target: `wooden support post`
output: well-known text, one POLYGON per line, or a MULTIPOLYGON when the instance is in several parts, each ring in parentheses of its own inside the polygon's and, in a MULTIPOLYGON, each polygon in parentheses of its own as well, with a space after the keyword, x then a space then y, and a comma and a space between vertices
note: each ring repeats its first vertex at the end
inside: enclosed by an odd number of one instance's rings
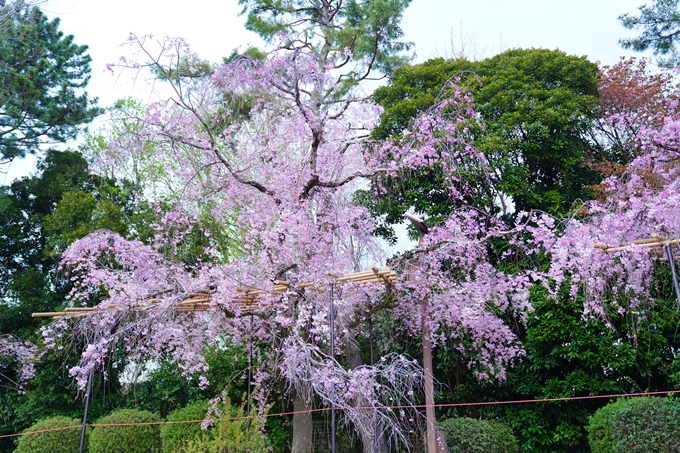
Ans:
MULTIPOLYGON (((426 411, 426 453, 436 453, 438 452, 434 394, 434 387, 431 334, 428 322, 429 314, 428 300, 426 296, 422 302, 422 318, 421 322, 422 336, 424 379, 426 411)), ((426 225, 422 220, 406 215, 418 229, 420 233, 419 236, 418 248, 421 249, 424 244, 424 237, 428 230, 426 225)), ((422 269, 423 264, 424 254, 420 253, 419 264, 422 269)))
POLYGON ((433 375, 432 349, 430 337, 430 331, 426 316, 426 311, 427 299, 423 303, 423 315, 422 330, 423 352, 424 380, 426 409, 427 437, 427 453, 437 453, 437 433, 436 426, 433 375))

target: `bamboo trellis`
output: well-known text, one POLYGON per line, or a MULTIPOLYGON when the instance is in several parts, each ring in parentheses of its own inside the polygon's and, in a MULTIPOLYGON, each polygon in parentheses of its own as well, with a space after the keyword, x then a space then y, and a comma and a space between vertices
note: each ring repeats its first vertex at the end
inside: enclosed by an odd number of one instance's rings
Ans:
POLYGON ((667 240, 656 234, 652 234, 650 238, 635 240, 623 243, 616 246, 611 246, 601 243, 592 243, 591 247, 599 249, 606 253, 611 253, 629 250, 636 248, 664 248, 667 258, 669 262, 671 273, 672 285, 675 292, 678 306, 680 309, 680 284, 677 273, 673 253, 671 246, 680 244, 680 239, 667 240))
POLYGON ((680 244, 680 239, 666 240, 660 236, 653 233, 650 238, 642 239, 625 242, 615 246, 611 246, 603 243, 591 243, 590 247, 599 249, 606 253, 611 253, 628 250, 635 248, 655 248, 670 245, 680 244))
MULTIPOLYGON (((289 282, 281 280, 275 280, 273 286, 269 289, 238 288, 238 294, 233 300, 240 309, 240 313, 250 313, 259 309, 261 296, 265 294, 278 293, 283 293, 291 289, 299 291, 319 285, 313 282, 306 282, 293 286, 289 282)), ((368 271, 352 273, 337 277, 329 276, 332 281, 338 283, 379 284, 393 285, 397 280, 397 273, 388 267, 380 269, 373 267, 368 271)), ((85 316, 91 313, 107 310, 127 310, 135 308, 145 308, 152 309, 160 303, 163 299, 149 299, 145 305, 132 306, 121 304, 108 304, 97 307, 70 307, 60 312, 47 312, 33 313, 32 317, 49 317, 56 318, 85 316)), ((174 312, 192 312, 207 311, 211 309, 212 295, 206 292, 188 293, 184 299, 175 305, 174 312)))

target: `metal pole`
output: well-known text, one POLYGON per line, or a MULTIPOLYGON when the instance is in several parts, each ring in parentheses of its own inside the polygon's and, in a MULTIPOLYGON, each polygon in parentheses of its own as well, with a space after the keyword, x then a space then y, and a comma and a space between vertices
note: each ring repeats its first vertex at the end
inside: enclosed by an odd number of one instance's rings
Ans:
POLYGON ((370 353, 370 363, 372 367, 374 364, 374 360, 373 339, 373 327, 372 318, 368 318, 369 328, 369 333, 370 353))
MULTIPOLYGON (((369 317, 368 321, 369 329, 370 358, 370 365, 374 366, 373 336, 373 328, 372 317, 369 317)), ((373 414, 373 452, 377 451, 378 441, 378 428, 375 411, 373 414)))
POLYGON ((672 284, 676 294, 677 304, 680 309, 680 283, 678 282, 678 278, 676 270, 675 263, 670 244, 666 244, 664 247, 667 254, 671 270, 672 284))
MULTIPOLYGON (((330 352, 331 360, 334 360, 335 354, 335 336, 334 329, 335 331, 334 320, 335 316, 334 297, 334 284, 332 281, 330 284, 330 352)), ((331 453, 336 453, 336 439, 335 404, 331 402, 331 453)))
MULTIPOLYGON (((253 344, 253 315, 251 312, 250 317, 249 347, 248 371, 247 394, 246 416, 250 416, 251 404, 251 393, 252 371, 252 366, 253 344)), ((248 425, 249 428, 249 422, 248 425)))
POLYGON ((88 387, 85 402, 85 406, 82 426, 80 442, 79 449, 79 453, 83 453, 86 430, 87 425, 87 421, 92 385, 94 366, 93 366, 90 371, 88 379, 88 387))

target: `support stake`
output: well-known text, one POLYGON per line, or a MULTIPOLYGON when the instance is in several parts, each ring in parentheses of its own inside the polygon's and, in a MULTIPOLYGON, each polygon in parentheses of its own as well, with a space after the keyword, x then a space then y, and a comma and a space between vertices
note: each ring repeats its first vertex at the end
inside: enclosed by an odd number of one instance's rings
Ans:
MULTIPOLYGON (((250 416, 251 404, 251 393, 252 371, 253 342, 253 315, 251 312, 250 317, 249 347, 248 371, 247 394, 246 416, 250 416)), ((248 430, 250 426, 250 419, 248 422, 248 430)))
MULTIPOLYGON (((331 360, 334 360, 335 356, 335 329, 334 320, 335 316, 334 297, 334 283, 330 282, 330 310, 329 314, 330 318, 330 352, 331 360)), ((335 422, 336 409, 335 404, 331 402, 331 453, 336 453, 336 420, 335 422)))
POLYGON ((92 385, 94 366, 90 371, 88 379, 88 385, 85 402, 85 406, 82 426, 80 442, 79 449, 79 453, 83 453, 84 449, 84 444, 87 425, 87 421, 92 385))
POLYGON ((680 284, 678 281, 678 277, 675 265, 675 263, 670 244, 666 244, 664 247, 667 254, 671 270, 672 284, 676 294, 677 304, 680 309, 680 284))

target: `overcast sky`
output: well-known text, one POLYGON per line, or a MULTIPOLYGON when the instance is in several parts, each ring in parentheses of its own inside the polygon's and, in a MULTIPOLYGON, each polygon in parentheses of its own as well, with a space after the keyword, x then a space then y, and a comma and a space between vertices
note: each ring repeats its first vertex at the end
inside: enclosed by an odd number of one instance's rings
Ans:
MULTIPOLYGON (((403 16, 404 40, 414 42, 417 62, 436 56, 451 56, 451 40, 460 52, 462 34, 470 56, 488 57, 509 48, 542 47, 552 49, 558 48, 570 54, 588 56, 591 60, 611 64, 625 53, 618 44, 618 39, 629 34, 618 22, 617 17, 622 13, 635 11, 645 0, 577 0, 565 1, 543 0, 414 0, 403 16)), ((106 105, 129 93, 130 88, 105 70, 106 64, 114 61, 127 50, 120 47, 130 33, 162 35, 185 38, 200 56, 213 62, 228 56, 235 47, 261 44, 258 37, 243 28, 244 17, 238 15, 240 8, 235 0, 218 1, 200 0, 187 1, 135 0, 100 1, 84 0, 49 0, 42 6, 49 16, 62 18, 61 29, 75 36, 76 42, 89 45, 93 71, 90 91, 106 105)))
MULTIPOLYGON (((617 18, 620 14, 636 11, 646 0, 574 0, 568 1, 540 0, 414 0, 403 16, 404 40, 413 42, 417 62, 437 56, 451 56, 460 53, 464 43, 464 53, 470 57, 485 58, 510 48, 540 47, 560 50, 607 64, 615 63, 621 55, 634 55, 620 48, 617 40, 631 34, 621 26, 617 18)), ((105 107, 120 98, 141 93, 138 79, 136 90, 127 78, 115 78, 105 67, 128 51, 119 45, 132 33, 141 35, 149 33, 160 36, 184 37, 201 57, 215 62, 229 55, 234 48, 260 44, 258 37, 243 28, 244 18, 238 15, 240 10, 236 0, 219 1, 127 0, 105 1, 81 0, 49 0, 41 5, 48 16, 61 18, 61 31, 74 35, 77 43, 88 45, 92 60, 92 78, 88 90, 105 107)), ((0 182, 9 183, 13 178, 31 171, 32 159, 12 163, 7 174, 0 176, 0 182)))

